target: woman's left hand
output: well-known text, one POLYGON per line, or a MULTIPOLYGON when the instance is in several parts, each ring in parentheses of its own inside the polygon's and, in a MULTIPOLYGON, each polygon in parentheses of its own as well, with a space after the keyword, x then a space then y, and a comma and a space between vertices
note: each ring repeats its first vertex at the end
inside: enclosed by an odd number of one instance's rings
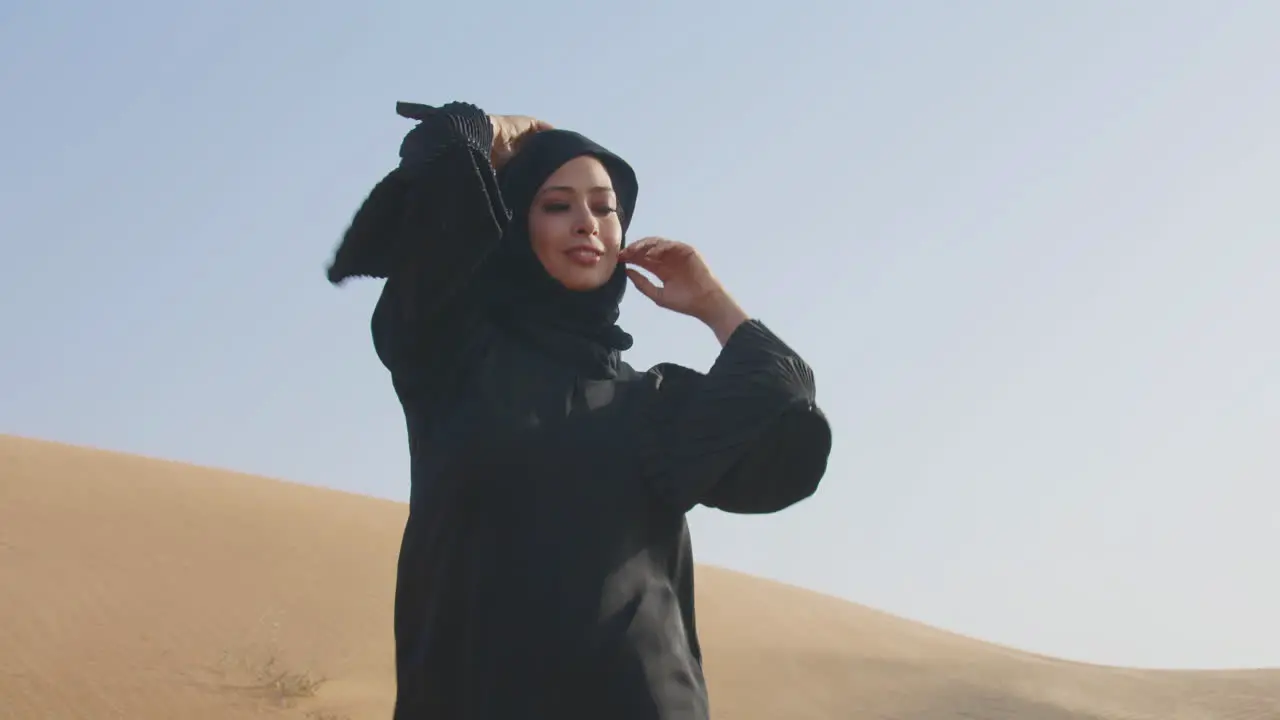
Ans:
POLYGON ((619 261, 642 269, 656 276, 662 285, 657 285, 633 268, 627 268, 626 272, 638 290, 661 307, 697 318, 712 327, 723 342, 747 316, 732 298, 718 279, 714 276, 698 251, 688 244, 658 237, 647 237, 621 250, 619 261))

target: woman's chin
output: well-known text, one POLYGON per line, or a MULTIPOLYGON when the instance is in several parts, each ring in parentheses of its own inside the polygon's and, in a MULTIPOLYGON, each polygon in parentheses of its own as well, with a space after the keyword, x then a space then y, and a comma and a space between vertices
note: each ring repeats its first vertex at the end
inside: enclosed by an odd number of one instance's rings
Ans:
POLYGON ((589 270, 581 268, 566 268, 554 274, 553 277, 568 290, 576 292, 588 292, 598 289, 606 284, 612 273, 605 274, 601 269, 593 268, 589 270))

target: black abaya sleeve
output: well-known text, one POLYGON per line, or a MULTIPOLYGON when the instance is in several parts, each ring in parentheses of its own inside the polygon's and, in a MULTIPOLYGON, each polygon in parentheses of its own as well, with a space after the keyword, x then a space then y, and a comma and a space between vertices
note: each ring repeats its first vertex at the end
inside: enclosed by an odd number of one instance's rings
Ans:
POLYGON ((468 292, 482 264, 498 245, 507 216, 489 159, 493 131, 487 115, 476 106, 452 102, 437 109, 401 103, 399 113, 422 122, 407 134, 400 149, 401 164, 380 181, 357 211, 329 268, 329 281, 339 283, 349 277, 383 277, 387 279, 373 315, 371 327, 378 358, 395 374, 429 372, 459 345, 476 309, 474 299, 468 292))
POLYGON ((650 482, 660 498, 682 512, 700 504, 736 513, 772 513, 812 496, 825 473, 832 442, 832 431, 824 414, 817 405, 814 374, 806 362, 758 320, 743 323, 730 337, 710 371, 705 375, 677 365, 660 365, 653 370, 661 377, 655 422, 657 441, 647 457, 650 482))

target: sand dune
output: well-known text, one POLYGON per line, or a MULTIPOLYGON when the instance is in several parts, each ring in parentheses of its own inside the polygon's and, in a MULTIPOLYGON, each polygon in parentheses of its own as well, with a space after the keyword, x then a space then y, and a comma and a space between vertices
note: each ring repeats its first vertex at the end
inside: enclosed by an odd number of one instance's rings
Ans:
MULTIPOLYGON (((0 435, 0 720, 223 720, 265 716, 318 720, 388 719, 392 687, 390 620, 393 569, 405 508, 395 503, 186 465, 0 435)), ((699 578, 700 617, 715 717, 726 720, 967 719, 1064 720, 1070 718, 1280 720, 1280 671, 1164 672, 1090 666, 1031 655, 944 632, 844 601, 714 568, 701 567, 699 578)))

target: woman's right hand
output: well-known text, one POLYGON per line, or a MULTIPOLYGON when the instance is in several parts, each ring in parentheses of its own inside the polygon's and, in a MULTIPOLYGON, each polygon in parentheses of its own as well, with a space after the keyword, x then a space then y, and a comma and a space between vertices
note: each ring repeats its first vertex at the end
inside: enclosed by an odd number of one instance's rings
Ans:
POLYGON ((491 162, 496 170, 501 168, 519 149, 524 140, 534 133, 552 129, 552 125, 546 122, 529 116, 513 115, 490 115, 489 119, 493 128, 493 145, 491 151, 491 162))

